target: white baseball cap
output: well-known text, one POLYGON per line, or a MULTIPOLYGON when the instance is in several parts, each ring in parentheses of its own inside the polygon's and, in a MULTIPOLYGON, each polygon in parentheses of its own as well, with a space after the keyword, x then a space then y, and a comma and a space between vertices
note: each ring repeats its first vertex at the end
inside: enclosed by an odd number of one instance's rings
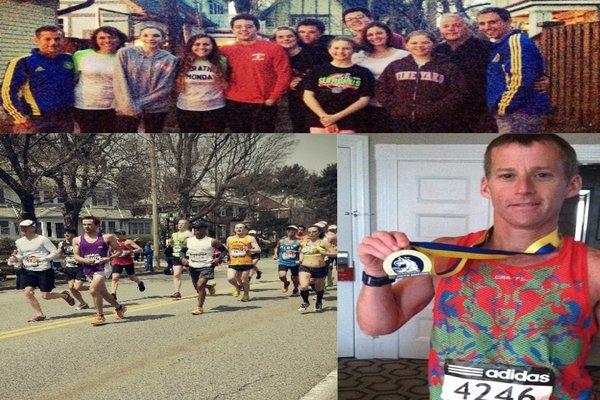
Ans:
POLYGON ((328 231, 335 230, 337 230, 337 225, 331 225, 328 227, 328 231))
POLYGON ((256 234, 257 233, 256 230, 250 230, 249 229, 248 234, 256 234))
POLYGON ((24 219, 26 220, 21 221, 19 225, 21 227, 28 227, 35 226, 35 222, 33 220, 29 219, 24 219))

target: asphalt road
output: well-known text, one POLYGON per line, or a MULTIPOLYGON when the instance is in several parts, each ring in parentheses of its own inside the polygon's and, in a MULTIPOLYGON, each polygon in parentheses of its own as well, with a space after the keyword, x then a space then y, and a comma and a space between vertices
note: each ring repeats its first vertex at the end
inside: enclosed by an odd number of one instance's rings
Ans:
MULTIPOLYGON (((325 297, 324 312, 301 314, 297 311, 301 299, 281 293, 281 284, 276 278, 276 267, 273 260, 260 260, 264 275, 260 281, 253 280, 251 302, 243 303, 231 296, 231 286, 225 281, 225 268, 219 267, 216 275, 217 295, 207 297, 204 315, 191 316, 196 301, 189 276, 185 275, 182 287, 182 300, 174 301, 167 296, 173 291, 171 277, 163 275, 143 276, 147 290, 140 294, 136 285, 124 279, 119 288, 118 297, 128 308, 125 320, 115 321, 112 307, 106 309, 107 325, 96 327, 89 324, 95 310, 76 311, 62 300, 40 301, 48 320, 36 323, 25 322, 34 313, 22 293, 12 290, 0 291, 0 399, 111 399, 212 399, 277 400, 300 399, 336 368, 336 289, 330 288, 325 297)), ((65 290, 65 284, 54 290, 65 290)), ((91 303, 88 293, 83 296, 91 303)))

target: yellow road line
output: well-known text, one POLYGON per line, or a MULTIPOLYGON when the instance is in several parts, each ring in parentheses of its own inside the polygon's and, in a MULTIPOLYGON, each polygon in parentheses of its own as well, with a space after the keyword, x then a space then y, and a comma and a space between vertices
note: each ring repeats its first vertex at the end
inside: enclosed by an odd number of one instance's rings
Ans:
MULTIPOLYGON (((0 340, 46 331, 83 323, 89 323, 90 319, 90 316, 82 316, 80 317, 74 317, 65 321, 54 321, 46 323, 44 322, 39 325, 31 326, 0 332, 0 340)), ((197 298, 196 294, 195 295, 185 296, 176 301, 170 298, 167 300, 161 300, 154 302, 137 306, 127 306, 127 315, 150 309, 157 308, 170 304, 174 304, 197 298)), ((262 286, 272 282, 264 282, 259 283, 253 283, 253 287, 262 286)), ((216 294, 225 294, 232 293, 228 290, 226 291, 217 291, 216 294)), ((112 318, 116 315, 113 313, 107 316, 108 318, 112 318)))

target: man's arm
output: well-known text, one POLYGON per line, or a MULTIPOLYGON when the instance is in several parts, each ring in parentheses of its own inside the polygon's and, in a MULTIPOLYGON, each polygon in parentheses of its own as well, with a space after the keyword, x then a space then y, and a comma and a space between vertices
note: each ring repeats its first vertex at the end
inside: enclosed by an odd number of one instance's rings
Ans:
POLYGON ((252 238, 250 245, 251 245, 250 250, 250 252, 255 254, 261 252, 261 249, 258 244, 255 238, 252 238))
POLYGON ((6 111, 13 120, 14 125, 13 129, 15 133, 22 133, 27 132, 33 128, 33 125, 28 114, 27 110, 23 108, 20 97, 22 88, 28 80, 28 75, 26 71, 26 56, 9 61, 2 84, 1 92, 2 104, 6 111))
POLYGON ((132 240, 128 239, 126 242, 127 245, 131 248, 133 248, 134 249, 130 251, 133 253, 138 253, 138 254, 143 252, 143 249, 132 240))
POLYGON ((274 247, 274 252, 273 259, 276 260, 279 258, 279 241, 277 241, 275 246, 274 247))
POLYGON ((79 263, 84 264, 90 264, 89 259, 85 258, 80 255, 79 246, 79 237, 77 237, 73 239, 72 244, 74 256, 75 260, 79 263))
MULTIPOLYGON (((434 288, 432 276, 417 276, 403 279, 393 284, 379 287, 372 287, 364 285, 361 290, 357 304, 357 321, 361 330, 367 334, 375 336, 393 333, 419 312, 430 302, 434 295, 434 288)), ((383 260, 393 252, 409 247, 409 241, 405 234, 398 232, 380 232, 374 233, 370 236, 363 239, 358 248, 359 259, 363 266, 366 274, 381 278, 387 276, 383 268, 383 260)))
POLYGON ((509 39, 509 54, 503 61, 503 65, 507 82, 507 88, 500 98, 498 105, 498 115, 504 115, 517 109, 524 103, 528 101, 528 94, 525 89, 533 87, 535 81, 541 78, 543 74, 543 63, 541 54, 535 45, 527 37, 522 34, 514 34, 509 39))
POLYGON ((219 257, 213 260, 213 265, 219 265, 229 253, 227 247, 222 244, 219 240, 215 239, 212 242, 212 247, 220 251, 219 257))
POLYGON ((589 281, 590 303, 593 308, 593 310, 597 323, 600 324, 600 250, 591 248, 588 248, 588 273, 589 281))
POLYGON ((43 237, 43 244, 44 248, 50 253, 48 255, 42 258, 42 261, 51 261, 59 257, 60 254, 57 248, 47 237, 43 237))

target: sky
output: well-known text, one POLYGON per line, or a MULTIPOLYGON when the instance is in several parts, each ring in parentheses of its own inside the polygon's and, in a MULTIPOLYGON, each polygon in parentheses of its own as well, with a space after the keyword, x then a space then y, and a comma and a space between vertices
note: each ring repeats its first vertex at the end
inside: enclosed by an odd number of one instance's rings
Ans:
POLYGON ((337 139, 336 135, 302 134, 296 134, 295 136, 298 141, 297 145, 284 164, 291 165, 298 163, 310 171, 315 172, 319 172, 329 164, 336 163, 337 159, 336 151, 337 139))

